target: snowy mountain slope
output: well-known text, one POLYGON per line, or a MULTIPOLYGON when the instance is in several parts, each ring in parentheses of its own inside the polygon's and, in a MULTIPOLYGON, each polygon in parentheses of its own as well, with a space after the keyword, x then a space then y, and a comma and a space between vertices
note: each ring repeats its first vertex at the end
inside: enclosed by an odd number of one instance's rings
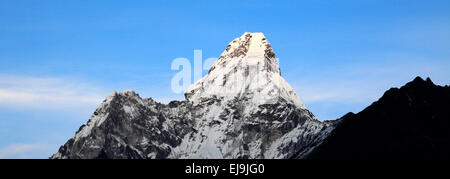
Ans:
POLYGON ((88 122, 64 145, 50 158, 289 158, 305 154, 312 150, 333 128, 332 123, 323 123, 317 120, 306 108, 298 95, 281 76, 278 62, 270 45, 262 33, 245 33, 241 37, 232 41, 216 62, 212 66, 208 74, 188 88, 185 101, 174 101, 166 105, 158 103, 150 99, 142 99, 135 93, 129 90, 119 93, 113 93, 102 103, 88 122))
POLYGON ((276 103, 278 98, 282 98, 299 107, 305 109, 304 105, 300 98, 287 82, 282 78, 275 54, 268 41, 262 33, 245 33, 241 37, 234 40, 229 44, 218 60, 214 63, 206 76, 189 87, 186 93, 187 100, 197 103, 203 98, 217 97, 226 100, 231 100, 237 97, 239 99, 247 97, 246 101, 250 100, 255 105, 259 105, 269 103, 276 103))
POLYGON ((170 157, 177 158, 288 158, 293 154, 324 128, 324 125, 320 122, 308 111, 299 97, 286 81, 281 76, 278 62, 270 45, 262 33, 245 33, 241 37, 232 41, 216 62, 212 66, 208 74, 188 88, 186 95, 186 99, 194 104, 206 107, 204 121, 196 124, 195 128, 200 129, 193 135, 186 135, 180 146, 176 147, 170 157), (212 101, 207 105, 201 105, 206 101, 212 101))

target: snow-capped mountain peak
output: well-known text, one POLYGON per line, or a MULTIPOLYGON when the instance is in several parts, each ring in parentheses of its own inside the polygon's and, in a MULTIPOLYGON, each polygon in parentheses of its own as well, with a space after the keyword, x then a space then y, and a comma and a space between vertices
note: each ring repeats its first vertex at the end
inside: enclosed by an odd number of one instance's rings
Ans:
POLYGON ((52 158, 288 158, 307 155, 332 129, 328 124, 318 121, 311 112, 307 110, 297 94, 281 76, 277 60, 269 43, 262 33, 245 33, 241 37, 234 40, 230 43, 220 57, 212 66, 208 74, 191 86, 185 94, 187 101, 173 101, 168 104, 161 104, 149 98, 142 99, 137 93, 130 90, 126 90, 120 93, 114 92, 106 98, 93 114, 87 124, 82 126, 71 139, 66 142, 52 158))
POLYGON ((250 33, 246 32, 240 37, 232 41, 218 59, 211 67, 207 75, 189 87, 186 92, 186 99, 196 104, 200 103, 202 99, 217 98, 223 100, 246 99, 250 99, 255 105, 276 103, 280 98, 289 102, 300 108, 306 108, 300 98, 292 88, 281 76, 278 61, 275 57, 275 53, 263 33, 250 33))

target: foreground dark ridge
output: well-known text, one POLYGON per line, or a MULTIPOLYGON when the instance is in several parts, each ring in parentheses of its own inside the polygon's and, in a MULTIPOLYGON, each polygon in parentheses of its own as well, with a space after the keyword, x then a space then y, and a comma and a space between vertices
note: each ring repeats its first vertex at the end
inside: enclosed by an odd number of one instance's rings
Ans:
POLYGON ((356 114, 349 113, 339 119, 339 123, 334 130, 325 140, 322 144, 309 154, 306 158, 311 159, 449 159, 450 149, 450 86, 437 86, 428 78, 424 80, 418 77, 401 88, 392 88, 386 92, 380 99, 362 111, 356 114))

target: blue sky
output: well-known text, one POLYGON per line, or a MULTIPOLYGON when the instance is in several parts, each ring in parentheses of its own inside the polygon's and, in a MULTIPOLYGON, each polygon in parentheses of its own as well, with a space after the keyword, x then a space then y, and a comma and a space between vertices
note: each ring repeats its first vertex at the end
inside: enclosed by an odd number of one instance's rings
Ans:
POLYGON ((114 90, 133 89, 143 97, 152 97, 163 102, 183 98, 183 94, 176 94, 171 91, 170 82, 176 72, 170 69, 171 61, 179 56, 193 60, 193 50, 199 49, 203 50, 203 58, 218 57, 230 41, 246 32, 263 32, 272 45, 278 58, 283 76, 299 94, 309 109, 321 120, 330 120, 338 118, 348 112, 358 112, 376 100, 390 87, 399 87, 417 76, 430 77, 436 83, 441 85, 450 84, 450 1, 379 0, 331 1, 185 1, 96 1, 0 0, 0 158, 45 158, 56 152, 59 146, 66 142, 80 126, 88 120, 91 114, 104 98, 114 90))

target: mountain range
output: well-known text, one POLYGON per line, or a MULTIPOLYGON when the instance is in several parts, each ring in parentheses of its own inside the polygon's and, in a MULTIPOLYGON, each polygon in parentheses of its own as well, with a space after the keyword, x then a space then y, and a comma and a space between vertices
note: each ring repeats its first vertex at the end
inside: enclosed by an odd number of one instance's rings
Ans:
POLYGON ((450 88, 434 85, 430 79, 424 80, 419 77, 399 89, 395 88, 390 89, 378 100, 358 114, 349 113, 339 119, 331 121, 319 121, 306 107, 299 96, 283 78, 274 52, 270 44, 262 33, 245 33, 230 43, 218 59, 211 67, 207 75, 190 86, 186 91, 184 101, 173 101, 167 104, 162 104, 150 98, 141 98, 135 91, 127 90, 119 93, 113 92, 99 106, 86 124, 81 126, 77 132, 51 158, 56 159, 87 158, 125 158, 142 159, 165 158, 181 158, 282 159, 294 158, 323 159, 431 158, 448 158, 449 151, 450 88))

